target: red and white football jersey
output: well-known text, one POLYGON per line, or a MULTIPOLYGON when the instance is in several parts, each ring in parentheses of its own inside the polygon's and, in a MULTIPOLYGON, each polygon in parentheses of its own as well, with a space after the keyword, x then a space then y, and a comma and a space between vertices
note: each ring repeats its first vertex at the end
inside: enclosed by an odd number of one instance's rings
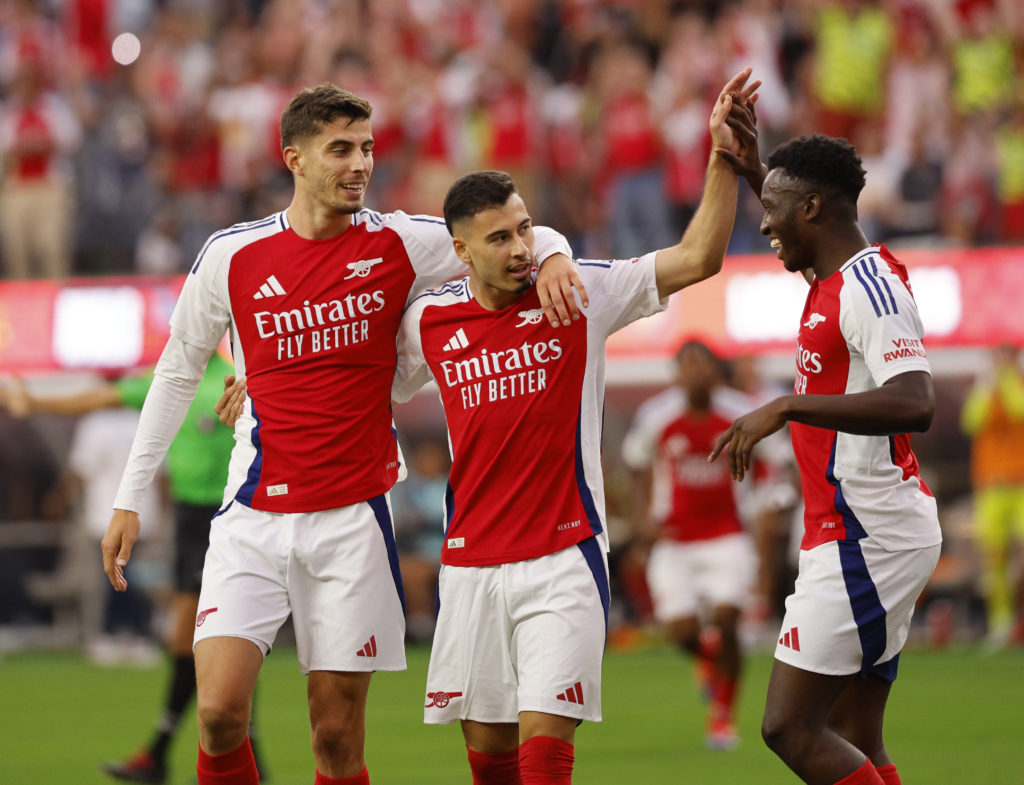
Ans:
POLYGON ((675 385, 643 403, 638 409, 631 426, 623 441, 622 452, 626 464, 633 469, 652 468, 650 513, 652 520, 659 525, 661 536, 681 542, 696 542, 743 531, 738 495, 743 493, 744 486, 731 480, 728 462, 720 460, 709 463, 707 457, 720 435, 726 431, 735 419, 752 408, 750 401, 741 393, 720 388, 713 392, 711 411, 702 416, 695 416, 689 409, 685 392, 675 385))
POLYGON ((353 216, 353 225, 339 237, 322 240, 303 239, 290 229, 284 212, 213 234, 199 254, 171 318, 171 334, 188 344, 212 351, 230 326, 236 372, 247 377, 248 401, 235 430, 238 441, 232 455, 226 496, 253 508, 273 512, 305 512, 334 508, 362 501, 390 490, 398 475, 398 454, 389 400, 396 359, 395 339, 403 311, 412 295, 466 271, 453 252, 450 235, 439 218, 362 210, 353 216))
MULTIPOLYGON (((801 319, 797 350, 795 392, 799 394, 849 394, 875 389, 897 375, 912 371, 930 371, 922 340, 923 328, 908 281, 907 269, 882 246, 862 250, 826 279, 812 283, 801 319)), ((800 469, 805 505, 805 532, 801 546, 804 550, 832 540, 856 540, 868 536, 890 551, 930 546, 941 542, 935 499, 922 479, 907 433, 890 436, 855 435, 792 422, 790 426, 795 455, 800 469)))
POLYGON ((492 312, 481 307, 471 294, 468 277, 417 297, 406 312, 399 336, 399 358, 392 398, 403 402, 432 377, 437 383, 445 413, 453 458, 445 507, 446 516, 442 563, 459 566, 479 566, 521 561, 556 552, 605 531, 604 490, 600 457, 606 338, 627 323, 663 309, 666 302, 658 299, 653 253, 635 260, 579 261, 579 272, 591 300, 580 319, 568 327, 552 328, 541 311, 535 287, 509 308, 492 312))

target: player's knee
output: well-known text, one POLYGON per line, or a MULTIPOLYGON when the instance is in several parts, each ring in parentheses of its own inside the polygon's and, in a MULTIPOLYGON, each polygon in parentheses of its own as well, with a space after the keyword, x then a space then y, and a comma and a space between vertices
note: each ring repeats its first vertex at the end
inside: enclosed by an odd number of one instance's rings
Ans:
POLYGON ((311 726, 311 738, 314 755, 318 761, 329 761, 335 766, 343 766, 348 761, 362 755, 362 746, 361 742, 363 735, 340 718, 318 720, 311 726))
POLYGON ((859 722, 855 720, 843 719, 839 720, 831 719, 830 724, 830 729, 874 760, 884 759, 885 751, 881 730, 881 725, 873 722, 859 722))
POLYGON ((221 750, 229 751, 241 744, 248 732, 249 720, 249 708, 245 703, 220 700, 198 700, 197 717, 201 740, 205 749, 213 754, 217 754, 221 750))
POLYGON ((780 714, 774 714, 766 712, 762 719, 761 732, 762 739, 771 750, 785 760, 793 753, 794 749, 800 746, 800 728, 780 714))

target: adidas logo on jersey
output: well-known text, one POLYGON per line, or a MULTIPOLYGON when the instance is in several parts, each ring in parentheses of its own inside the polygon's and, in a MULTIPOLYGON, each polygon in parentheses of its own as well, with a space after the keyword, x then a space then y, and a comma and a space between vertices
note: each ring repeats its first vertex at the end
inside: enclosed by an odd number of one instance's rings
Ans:
POLYGON ((362 657, 377 657, 377 645, 375 640, 375 636, 371 635, 369 641, 365 643, 363 647, 355 653, 356 655, 362 657))
POLYGON ((253 299, 257 300, 286 294, 286 292, 274 275, 270 275, 262 285, 257 293, 253 294, 253 299))
POLYGON ((372 258, 374 259, 360 260, 346 265, 352 272, 342 280, 348 280, 355 277, 367 277, 370 273, 372 268, 383 261, 382 257, 372 258))
POLYGON ((467 337, 463 329, 459 328, 456 332, 443 347, 443 351, 454 351, 460 349, 466 348, 469 344, 467 337))
POLYGON ((577 682, 555 697, 558 700, 583 705, 584 701, 581 682, 577 682))
POLYGON ((786 647, 798 652, 800 651, 800 647, 798 631, 798 627, 793 627, 790 631, 786 632, 779 640, 779 645, 786 647))

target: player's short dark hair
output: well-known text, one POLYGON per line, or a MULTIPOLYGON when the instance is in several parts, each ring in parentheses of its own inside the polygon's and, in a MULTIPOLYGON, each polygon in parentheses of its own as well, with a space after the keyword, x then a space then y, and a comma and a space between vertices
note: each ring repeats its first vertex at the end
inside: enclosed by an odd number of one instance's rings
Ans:
POLYGON ((781 144, 769 155, 767 165, 769 170, 781 168, 789 175, 817 189, 828 190, 848 199, 854 206, 865 183, 865 170, 855 148, 844 138, 835 138, 820 134, 797 137, 781 144))
POLYGON ((280 130, 282 150, 315 135, 324 127, 339 117, 347 117, 350 121, 370 119, 372 108, 368 101, 347 90, 338 87, 329 81, 303 90, 294 96, 282 112, 280 130))
POLYGON ((503 171, 486 170, 469 173, 457 179, 449 189, 444 200, 443 213, 448 231, 454 236, 453 226, 456 222, 470 218, 487 209, 502 207, 517 190, 510 175, 503 171))
POLYGON ((692 338, 683 341, 675 352, 675 359, 678 361, 684 353, 692 349, 700 351, 715 364, 721 365, 721 359, 712 347, 704 341, 696 338, 692 338))

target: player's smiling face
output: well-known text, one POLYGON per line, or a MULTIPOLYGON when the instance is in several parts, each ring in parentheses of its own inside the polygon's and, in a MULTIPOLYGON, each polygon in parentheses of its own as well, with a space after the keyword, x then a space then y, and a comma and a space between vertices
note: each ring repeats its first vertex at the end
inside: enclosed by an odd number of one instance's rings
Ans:
POLYGON ((473 293, 480 304, 489 309, 498 309, 511 306, 531 287, 534 235, 532 223, 522 198, 514 192, 504 205, 479 211, 472 218, 460 221, 454 226, 456 251, 462 260, 469 265, 473 293))
POLYGON ((298 162, 302 172, 301 182, 312 200, 325 209, 338 213, 354 213, 363 208, 365 191, 373 168, 373 137, 369 120, 339 116, 313 137, 296 146, 299 152, 298 162))
POLYGON ((787 271, 797 272, 813 266, 814 260, 804 236, 801 212, 807 195, 806 188, 798 181, 787 175, 783 170, 776 168, 769 172, 762 186, 761 197, 764 213, 760 228, 761 233, 770 238, 771 245, 787 271))

